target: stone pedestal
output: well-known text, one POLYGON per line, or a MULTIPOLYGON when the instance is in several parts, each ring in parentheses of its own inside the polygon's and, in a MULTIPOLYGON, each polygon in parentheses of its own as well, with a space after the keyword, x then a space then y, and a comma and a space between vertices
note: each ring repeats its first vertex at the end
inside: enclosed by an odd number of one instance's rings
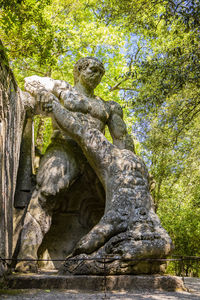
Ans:
POLYGON ((14 289, 62 289, 73 291, 84 292, 115 292, 113 291, 120 292, 128 291, 126 292, 141 291, 151 291, 155 290, 166 291, 181 291, 186 290, 183 282, 179 277, 171 276, 147 275, 141 275, 133 276, 135 275, 95 276, 89 276, 85 275, 77 276, 69 276, 42 274, 23 274, 19 275, 13 275, 8 278, 7 284, 7 288, 14 289))

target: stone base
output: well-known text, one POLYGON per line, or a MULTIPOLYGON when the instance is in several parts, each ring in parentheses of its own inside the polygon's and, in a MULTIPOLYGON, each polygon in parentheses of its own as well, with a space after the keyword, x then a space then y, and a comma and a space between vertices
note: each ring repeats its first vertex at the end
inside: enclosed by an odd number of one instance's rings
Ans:
POLYGON ((69 276, 42 274, 21 274, 17 275, 12 275, 8 277, 5 288, 12 289, 60 289, 71 290, 82 292, 111 292, 116 291, 120 292, 125 291, 129 292, 136 291, 154 290, 167 291, 182 291, 186 290, 183 281, 179 277, 171 276, 149 275, 126 275, 104 276, 91 276, 85 275, 69 276))

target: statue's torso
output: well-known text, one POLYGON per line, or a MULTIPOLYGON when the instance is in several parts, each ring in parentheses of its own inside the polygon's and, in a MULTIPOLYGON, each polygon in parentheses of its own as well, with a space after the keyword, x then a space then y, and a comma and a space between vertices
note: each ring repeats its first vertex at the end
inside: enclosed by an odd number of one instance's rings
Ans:
POLYGON ((102 132, 104 132, 105 126, 109 117, 110 113, 109 105, 105 101, 95 95, 92 99, 86 96, 81 94, 73 88, 71 88, 62 94, 64 107, 72 112, 77 115, 82 123, 92 128, 96 128, 102 132))

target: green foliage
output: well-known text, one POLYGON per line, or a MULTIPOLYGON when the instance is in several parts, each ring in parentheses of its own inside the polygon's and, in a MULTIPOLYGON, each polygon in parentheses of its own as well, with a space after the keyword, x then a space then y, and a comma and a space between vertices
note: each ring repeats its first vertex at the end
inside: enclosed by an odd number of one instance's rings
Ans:
MULTIPOLYGON (((162 185, 160 189, 160 196, 159 194, 160 201, 158 207, 158 214, 161 216, 163 224, 170 233, 174 241, 176 248, 176 253, 182 255, 195 255, 200 256, 200 251, 199 247, 200 241, 200 189, 198 183, 200 179, 199 164, 199 128, 199 117, 191 130, 185 134, 181 141, 177 144, 178 150, 167 148, 168 155, 166 152, 165 154, 168 160, 165 161, 167 169, 164 173, 162 185)), ((159 173, 157 177, 161 177, 159 173)))
POLYGON ((45 118, 41 116, 35 116, 34 119, 34 129, 35 147, 43 154, 45 153, 46 149, 50 142, 53 131, 52 126, 52 122, 51 118, 45 118))
MULTIPOLYGON (((73 85, 73 66, 76 61, 82 57, 89 56, 97 56, 105 65, 106 69, 106 73, 96 92, 100 96, 105 100, 114 100, 120 103, 120 99, 117 90, 110 93, 109 88, 113 83, 114 78, 123 72, 125 61, 124 55, 122 53, 125 43, 122 29, 119 35, 119 27, 106 24, 98 18, 94 10, 98 1, 89 1, 81 0, 77 1, 69 0, 47 0, 43 1, 31 0, 27 0, 21 1, 13 0, 11 1, 5 1, 0 5, 1 9, 1 25, 0 32, 2 41, 6 47, 11 66, 20 87, 23 89, 24 81, 24 77, 30 76, 36 74, 42 76, 49 76, 55 79, 62 79, 73 85)), ((44 131, 36 141, 36 144, 43 153, 46 148, 49 139, 44 131), (44 144, 42 146, 42 139, 44 144)), ((42 122, 41 130, 51 133, 47 122, 40 118, 35 124, 37 129, 37 125, 42 122)))
POLYGON ((136 0, 126 1, 110 0, 112 1, 102 1, 103 5, 101 15, 111 24, 119 24, 132 33, 127 46, 127 55, 128 65, 125 72, 114 84, 114 88, 123 92, 123 97, 129 101, 129 106, 136 121, 134 129, 142 145, 141 152, 156 182, 156 187, 153 193, 157 211, 165 228, 169 231, 175 244, 175 253, 182 255, 199 255, 200 233, 200 192, 199 185, 200 171, 199 167, 200 139, 199 131, 200 105, 199 97, 200 93, 200 53, 199 49, 200 1, 134 1, 136 0))
POLYGON ((75 2, 72 0, 63 1, 53 0, 40 1, 34 0, 26 0, 21 2, 17 1, 9 2, 2 7, 1 12, 1 38, 7 50, 11 64, 19 83, 23 86, 23 77, 35 74, 43 76, 50 76, 56 79, 63 79, 73 84, 73 64, 80 58, 86 56, 96 56, 106 64, 108 71, 104 80, 107 86, 110 80, 122 71, 123 64, 117 64, 118 61, 123 61, 123 56, 120 52, 123 47, 123 33, 118 34, 118 27, 107 26, 97 18, 93 12, 93 7, 97 1, 89 1, 80 0, 75 2))

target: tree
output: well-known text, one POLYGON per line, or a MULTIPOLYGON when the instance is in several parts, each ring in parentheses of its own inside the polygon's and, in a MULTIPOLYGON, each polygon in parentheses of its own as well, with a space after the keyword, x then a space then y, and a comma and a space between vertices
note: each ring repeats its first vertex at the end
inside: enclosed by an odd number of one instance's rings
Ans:
POLYGON ((134 126, 134 130, 143 146, 141 153, 146 161, 157 183, 154 192, 154 198, 157 210, 166 228, 171 234, 175 243, 177 254, 194 255, 199 255, 198 247, 199 243, 199 232, 200 220, 198 216, 200 191, 197 183, 199 179, 199 126, 200 108, 199 93, 200 59, 199 42, 200 6, 199 1, 121 1, 115 0, 107 2, 103 1, 101 14, 110 23, 118 23, 133 35, 127 47, 127 64, 126 73, 116 80, 113 88, 120 91, 129 102, 129 106, 132 110, 132 114, 137 120, 134 126))

